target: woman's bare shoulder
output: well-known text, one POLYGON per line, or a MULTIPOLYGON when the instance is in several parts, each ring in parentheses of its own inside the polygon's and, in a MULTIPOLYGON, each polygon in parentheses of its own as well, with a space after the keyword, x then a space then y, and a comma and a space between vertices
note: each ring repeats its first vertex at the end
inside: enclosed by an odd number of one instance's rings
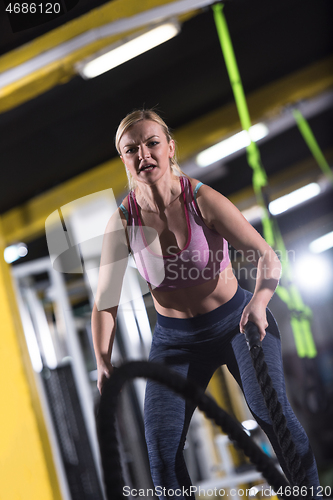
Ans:
MULTIPOLYGON (((108 233, 115 230, 128 227, 127 226, 127 217, 123 210, 119 206, 112 214, 109 219, 106 228, 106 232, 108 233)), ((124 199, 121 203, 128 213, 128 202, 127 198, 124 198, 124 199)))
POLYGON ((196 197, 197 198, 204 196, 208 196, 213 192, 217 192, 209 186, 205 184, 201 181, 197 179, 189 177, 190 182, 192 187, 193 192, 194 191, 198 184, 202 184, 197 192, 196 197))
POLYGON ((198 191, 198 195, 202 193, 202 187, 208 187, 201 181, 197 179, 189 177, 190 185, 191 183, 192 191, 194 192, 197 186, 197 185, 202 184, 199 189, 198 191))
POLYGON ((128 197, 127 195, 122 201, 121 203, 126 209, 127 211, 129 207, 128 197))
POLYGON ((194 188, 195 190, 195 187, 202 181, 200 181, 197 179, 190 177, 188 177, 189 180, 191 184, 193 190, 194 188))
POLYGON ((126 215, 123 210, 119 207, 118 208, 118 212, 123 223, 124 227, 128 226, 127 225, 128 219, 129 203, 128 200, 128 196, 127 196, 122 200, 121 204, 125 209, 127 213, 126 215))

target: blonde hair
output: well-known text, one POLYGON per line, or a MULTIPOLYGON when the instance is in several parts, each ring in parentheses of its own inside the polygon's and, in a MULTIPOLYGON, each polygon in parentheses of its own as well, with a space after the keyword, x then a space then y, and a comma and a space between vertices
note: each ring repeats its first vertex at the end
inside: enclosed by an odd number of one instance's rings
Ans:
MULTIPOLYGON (((172 137, 168 127, 164 121, 156 112, 151 109, 144 109, 140 110, 135 110, 127 115, 120 123, 116 133, 115 142, 116 148, 120 156, 121 154, 120 147, 119 143, 124 133, 132 126, 138 122, 144 120, 149 120, 158 123, 161 127, 167 139, 168 143, 172 140, 172 137)), ((174 155, 170 160, 170 167, 173 173, 178 176, 185 175, 180 168, 174 155)), ((126 168, 126 172, 128 179, 128 186, 130 190, 134 190, 137 186, 137 182, 133 178, 129 171, 126 168)))

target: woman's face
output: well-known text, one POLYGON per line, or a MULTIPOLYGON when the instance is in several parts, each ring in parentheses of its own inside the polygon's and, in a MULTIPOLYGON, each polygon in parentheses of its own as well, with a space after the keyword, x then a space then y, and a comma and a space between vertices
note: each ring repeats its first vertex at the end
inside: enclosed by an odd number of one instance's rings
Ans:
POLYGON ((173 140, 168 142, 162 127, 156 122, 149 120, 141 120, 129 128, 122 136, 119 144, 121 155, 121 159, 132 176, 137 182, 143 182, 148 184, 152 184, 170 170, 170 158, 173 157, 175 150, 175 145, 173 140))

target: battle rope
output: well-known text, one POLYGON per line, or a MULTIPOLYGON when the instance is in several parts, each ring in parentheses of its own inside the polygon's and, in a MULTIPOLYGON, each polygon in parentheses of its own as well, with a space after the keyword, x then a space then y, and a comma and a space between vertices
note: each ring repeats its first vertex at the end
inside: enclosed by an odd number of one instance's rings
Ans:
POLYGON ((300 457, 296 450, 296 448, 287 425, 286 419, 283 413, 281 404, 278 400, 277 394, 272 384, 272 381, 268 373, 268 370, 260 340, 260 335, 257 327, 253 322, 248 322, 245 327, 245 336, 247 341, 256 375, 266 405, 273 425, 273 429, 281 449, 282 454, 291 477, 292 484, 300 487, 308 485, 305 471, 300 457))
MULTIPOLYGON (((120 461, 115 423, 115 415, 118 396, 124 383, 128 380, 137 377, 150 378, 157 382, 164 384, 191 402, 201 410, 228 434, 229 438, 238 444, 276 492, 280 491, 285 492, 289 484, 285 478, 276 468, 273 460, 262 451, 245 431, 242 425, 217 405, 213 399, 205 394, 204 390, 196 385, 191 381, 184 378, 164 365, 145 361, 132 361, 114 369, 112 376, 105 383, 102 394, 97 419, 97 426, 106 492, 108 500, 122 500, 124 483, 120 461)), ((281 494, 281 498, 293 498, 293 495, 281 494)))

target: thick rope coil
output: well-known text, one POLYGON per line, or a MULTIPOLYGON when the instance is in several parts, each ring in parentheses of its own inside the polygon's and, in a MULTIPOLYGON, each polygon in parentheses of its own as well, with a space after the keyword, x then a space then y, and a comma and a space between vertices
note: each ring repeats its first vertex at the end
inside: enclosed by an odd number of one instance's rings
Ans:
MULTIPOLYGON (((111 377, 106 382, 103 388, 97 419, 97 426, 106 492, 108 500, 123 500, 123 491, 124 481, 122 475, 115 424, 115 415, 118 395, 125 381, 137 377, 150 378, 157 382, 164 384, 191 402, 205 413, 207 417, 212 419, 219 425, 232 441, 236 441, 238 445, 256 466, 257 470, 260 471, 275 491, 284 491, 289 484, 285 478, 276 468, 273 460, 264 453, 253 441, 239 422, 234 419, 215 403, 213 399, 204 393, 203 389, 171 370, 165 365, 144 361, 133 361, 125 364, 115 369, 111 377)), ((289 500, 294 497, 289 494, 280 496, 289 500)))
POLYGON ((257 327, 253 322, 248 322, 245 328, 245 333, 257 379, 267 408, 272 421, 273 429, 281 449, 282 454, 291 477, 292 485, 301 487, 308 486, 305 470, 300 457, 297 451, 290 432, 287 426, 287 422, 282 410, 282 406, 278 399, 276 391, 273 386, 272 381, 268 373, 268 368, 264 356, 263 350, 261 346, 260 337, 257 327))

